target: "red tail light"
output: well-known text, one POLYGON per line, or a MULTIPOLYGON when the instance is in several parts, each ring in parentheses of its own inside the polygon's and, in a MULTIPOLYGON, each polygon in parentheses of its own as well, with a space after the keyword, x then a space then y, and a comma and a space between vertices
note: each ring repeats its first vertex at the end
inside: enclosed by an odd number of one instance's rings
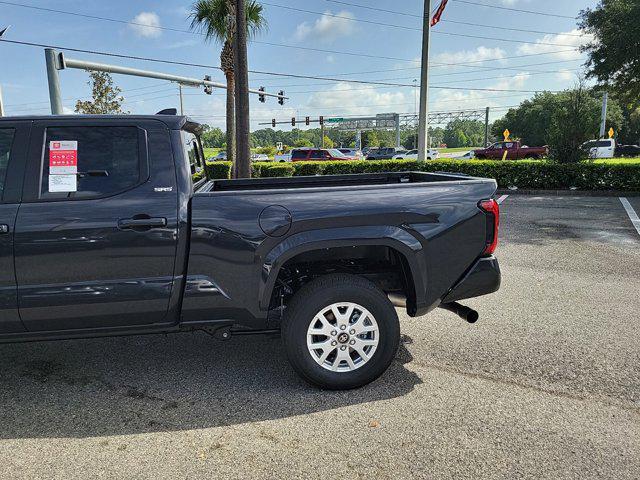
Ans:
POLYGON ((498 242, 499 214, 499 204, 493 199, 479 201, 478 205, 485 213, 487 219, 486 228, 486 246, 483 255, 492 255, 496 249, 498 242))

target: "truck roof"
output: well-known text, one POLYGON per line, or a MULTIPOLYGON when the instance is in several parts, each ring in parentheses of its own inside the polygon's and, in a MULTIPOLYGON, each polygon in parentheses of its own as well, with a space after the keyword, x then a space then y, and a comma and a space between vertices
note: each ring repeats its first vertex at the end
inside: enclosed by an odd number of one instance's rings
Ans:
POLYGON ((129 119, 134 121, 139 120, 154 120, 162 122, 170 129, 180 129, 187 124, 192 124, 190 130, 198 128, 199 123, 185 116, 177 115, 166 115, 162 114, 146 115, 89 115, 71 114, 69 115, 33 115, 0 117, 0 122, 7 121, 32 121, 58 119, 75 119, 79 118, 104 121, 108 123, 109 120, 116 120, 129 119))

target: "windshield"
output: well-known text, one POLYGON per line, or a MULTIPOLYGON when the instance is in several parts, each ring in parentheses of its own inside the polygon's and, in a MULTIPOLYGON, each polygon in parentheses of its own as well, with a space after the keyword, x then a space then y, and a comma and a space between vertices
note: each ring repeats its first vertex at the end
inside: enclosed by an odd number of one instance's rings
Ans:
POLYGON ((345 157, 345 156, 340 150, 336 149, 328 149, 329 154, 330 153, 332 157, 345 157))

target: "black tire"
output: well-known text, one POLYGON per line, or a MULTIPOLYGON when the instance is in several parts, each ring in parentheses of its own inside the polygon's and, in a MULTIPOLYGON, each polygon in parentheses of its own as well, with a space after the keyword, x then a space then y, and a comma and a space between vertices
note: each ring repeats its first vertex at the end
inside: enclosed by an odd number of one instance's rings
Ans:
POLYGON ((399 345, 400 329, 397 312, 385 294, 375 284, 364 278, 347 274, 332 274, 317 278, 302 287, 295 295, 287 307, 283 321, 281 333, 285 351, 289 361, 296 372, 306 381, 325 389, 337 390, 357 388, 366 385, 384 373, 394 359, 399 345), (377 323, 379 336, 377 348, 371 357, 361 366, 355 370, 338 372, 329 370, 320 365, 313 357, 307 346, 307 331, 315 316, 324 308, 339 302, 350 302, 360 305, 369 311, 377 323))

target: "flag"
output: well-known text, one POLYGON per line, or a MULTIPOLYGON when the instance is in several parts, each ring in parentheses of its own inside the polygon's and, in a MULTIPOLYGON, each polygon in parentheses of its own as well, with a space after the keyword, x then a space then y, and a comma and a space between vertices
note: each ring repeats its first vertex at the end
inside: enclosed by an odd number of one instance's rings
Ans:
POLYGON ((440 20, 443 12, 447 4, 448 0, 441 0, 441 2, 433 16, 431 20, 431 27, 435 26, 440 20))

